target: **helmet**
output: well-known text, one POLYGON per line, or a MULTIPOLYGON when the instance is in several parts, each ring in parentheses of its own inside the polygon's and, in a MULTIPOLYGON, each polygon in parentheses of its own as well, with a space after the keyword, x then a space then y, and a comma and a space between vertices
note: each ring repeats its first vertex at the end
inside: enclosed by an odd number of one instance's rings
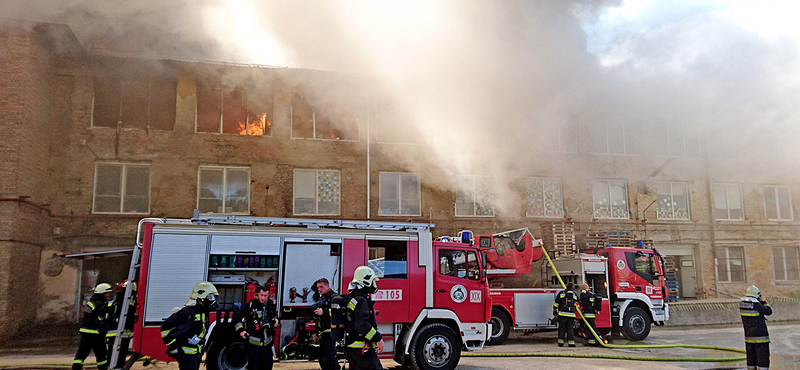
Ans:
POLYGON ((215 301, 217 296, 219 295, 217 288, 211 283, 206 281, 202 281, 195 284, 192 290, 190 297, 192 299, 206 299, 210 301, 215 301))
POLYGON ((359 285, 362 287, 370 287, 375 285, 375 282, 379 280, 376 276, 374 270, 367 266, 359 266, 354 273, 354 277, 352 281, 353 285, 359 285))
POLYGON ((760 294, 760 290, 754 285, 752 285, 746 289, 746 296, 749 297, 758 298, 760 294))
MULTIPOLYGON (((122 292, 128 285, 128 280, 126 279, 122 281, 122 282, 118 284, 117 288, 117 292, 122 292)), ((132 291, 137 291, 137 284, 134 282, 132 286, 132 291)))
POLYGON ((102 283, 97 285, 94 289, 94 293, 97 294, 102 294, 112 292, 112 287, 110 284, 106 283, 102 283))

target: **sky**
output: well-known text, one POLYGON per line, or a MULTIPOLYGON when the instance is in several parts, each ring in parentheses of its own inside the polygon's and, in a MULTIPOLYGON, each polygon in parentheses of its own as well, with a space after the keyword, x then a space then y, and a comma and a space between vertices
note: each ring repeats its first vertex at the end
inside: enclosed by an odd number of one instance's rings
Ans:
POLYGON ((565 0, 561 1, 389 0, 266 1, 254 0, 181 0, 161 1, 77 0, 25 1, 13 0, 0 3, 0 13, 7 17, 68 23, 82 41, 118 39, 134 40, 144 53, 183 59, 212 60, 331 71, 375 78, 407 108, 413 124, 427 131, 436 162, 455 173, 515 170, 515 156, 498 150, 492 161, 481 160, 472 145, 452 146, 450 142, 485 143, 500 149, 514 145, 547 146, 554 126, 567 122, 609 121, 665 124, 679 122, 735 147, 760 134, 764 150, 776 151, 789 158, 796 157, 795 138, 800 137, 797 124, 800 96, 800 23, 794 19, 800 7, 799 1, 704 0, 565 0))

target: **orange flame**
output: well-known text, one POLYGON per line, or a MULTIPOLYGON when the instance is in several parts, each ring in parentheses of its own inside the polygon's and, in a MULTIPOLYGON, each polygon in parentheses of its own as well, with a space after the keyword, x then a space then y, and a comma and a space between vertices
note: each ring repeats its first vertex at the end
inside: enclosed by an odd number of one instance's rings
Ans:
POLYGON ((251 117, 255 119, 250 121, 249 128, 246 122, 239 122, 239 135, 263 135, 268 127, 271 127, 272 123, 266 119, 267 114, 263 112, 259 114, 251 117))

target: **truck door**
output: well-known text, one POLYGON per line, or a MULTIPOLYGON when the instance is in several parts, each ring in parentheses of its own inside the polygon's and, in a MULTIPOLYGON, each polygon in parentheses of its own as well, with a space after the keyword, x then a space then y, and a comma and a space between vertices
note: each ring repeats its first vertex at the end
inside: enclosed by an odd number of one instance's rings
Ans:
POLYGON ((379 280, 377 284, 379 290, 372 295, 376 312, 376 320, 380 323, 407 322, 413 321, 409 314, 409 306, 411 293, 409 284, 408 251, 409 240, 373 240, 368 237, 367 243, 368 249, 368 258, 367 265, 374 270, 379 280))
POLYGON ((446 245, 436 245, 435 254, 438 261, 434 279, 434 307, 449 309, 456 313, 462 322, 485 322, 485 300, 489 298, 484 295, 484 284, 482 280, 477 251, 472 249, 446 245))

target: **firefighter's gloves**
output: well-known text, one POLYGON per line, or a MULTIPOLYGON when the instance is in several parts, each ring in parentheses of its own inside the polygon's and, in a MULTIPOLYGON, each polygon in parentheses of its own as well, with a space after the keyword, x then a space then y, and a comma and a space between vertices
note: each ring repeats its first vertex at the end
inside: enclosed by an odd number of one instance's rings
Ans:
POLYGON ((172 347, 168 347, 167 354, 169 356, 173 358, 177 358, 175 357, 182 353, 182 351, 180 347, 176 346, 170 346, 172 347))
POLYGON ((552 312, 552 314, 554 317, 558 315, 558 311, 557 308, 554 308, 552 312))
POLYGON ((187 340, 187 342, 191 345, 197 345, 201 343, 204 340, 196 335, 195 335, 187 340))

